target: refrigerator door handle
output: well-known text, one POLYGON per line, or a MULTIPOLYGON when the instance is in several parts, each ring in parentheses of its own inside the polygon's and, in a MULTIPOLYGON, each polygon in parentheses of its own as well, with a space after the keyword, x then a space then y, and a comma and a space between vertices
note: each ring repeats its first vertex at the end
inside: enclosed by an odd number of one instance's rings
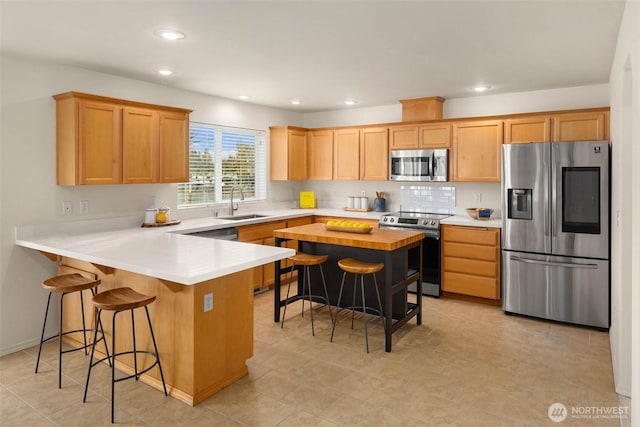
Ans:
POLYGON ((595 264, 570 263, 562 262, 558 262, 537 260, 533 259, 516 256, 511 257, 512 260, 531 264, 535 264, 553 266, 572 268, 578 268, 597 269, 599 265, 595 264))

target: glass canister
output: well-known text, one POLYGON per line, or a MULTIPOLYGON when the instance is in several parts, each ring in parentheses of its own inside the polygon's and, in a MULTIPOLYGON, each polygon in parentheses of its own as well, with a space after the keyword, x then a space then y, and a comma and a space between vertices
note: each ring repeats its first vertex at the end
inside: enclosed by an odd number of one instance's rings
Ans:
POLYGON ((145 210, 144 223, 147 224, 154 224, 156 221, 157 209, 153 208, 150 208, 145 210))
POLYGON ((170 208, 168 207, 163 207, 158 209, 158 211, 156 215, 156 222, 159 223, 165 223, 169 221, 170 221, 170 208))

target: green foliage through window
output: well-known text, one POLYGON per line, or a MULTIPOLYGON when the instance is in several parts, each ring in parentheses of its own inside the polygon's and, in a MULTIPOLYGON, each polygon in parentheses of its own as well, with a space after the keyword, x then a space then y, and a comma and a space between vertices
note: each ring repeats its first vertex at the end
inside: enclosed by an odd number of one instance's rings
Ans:
POLYGON ((229 201, 231 190, 234 186, 239 186, 242 190, 246 200, 258 200, 266 198, 266 165, 265 132, 247 129, 233 128, 191 122, 190 127, 190 183, 178 184, 178 207, 203 206, 229 201))

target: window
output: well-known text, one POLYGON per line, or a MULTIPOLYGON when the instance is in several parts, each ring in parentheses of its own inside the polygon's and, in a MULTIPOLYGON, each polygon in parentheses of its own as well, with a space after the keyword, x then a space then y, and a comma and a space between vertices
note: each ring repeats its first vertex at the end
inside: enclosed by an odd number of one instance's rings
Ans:
POLYGON ((205 206, 229 200, 231 191, 234 186, 240 187, 244 194, 245 200, 261 200, 266 198, 266 144, 264 131, 226 127, 192 122, 189 129, 190 159, 190 182, 178 184, 178 207, 205 206))

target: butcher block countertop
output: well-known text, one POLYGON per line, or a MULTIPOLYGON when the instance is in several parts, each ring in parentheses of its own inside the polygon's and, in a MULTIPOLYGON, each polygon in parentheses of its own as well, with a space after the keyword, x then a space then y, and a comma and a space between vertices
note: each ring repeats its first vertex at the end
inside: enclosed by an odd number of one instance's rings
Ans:
POLYGON ((424 233, 420 231, 410 231, 386 229, 372 229, 371 233, 366 234, 338 231, 325 230, 325 224, 319 223, 305 225, 283 229, 275 230, 273 235, 277 238, 290 239, 303 241, 338 245, 378 250, 391 251, 398 249, 413 243, 418 242, 424 238, 424 233))

